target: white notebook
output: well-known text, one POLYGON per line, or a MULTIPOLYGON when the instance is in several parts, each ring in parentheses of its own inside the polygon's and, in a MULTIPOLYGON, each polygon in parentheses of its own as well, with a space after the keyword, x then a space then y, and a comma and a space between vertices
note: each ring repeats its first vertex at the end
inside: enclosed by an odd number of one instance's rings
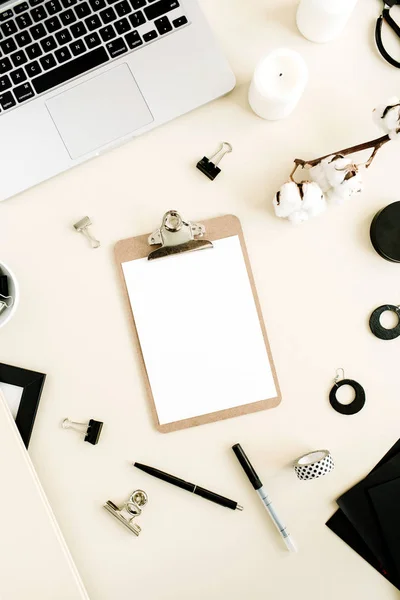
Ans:
POLYGON ((234 235, 212 242, 215 248, 176 255, 151 261, 144 258, 122 262, 123 272, 160 426, 278 397, 278 393, 270 360, 239 236, 234 235))
POLYGON ((0 391, 0 479, 1 483, 0 506, 0 600, 90 600, 81 580, 47 499, 44 493, 1 390, 0 391))

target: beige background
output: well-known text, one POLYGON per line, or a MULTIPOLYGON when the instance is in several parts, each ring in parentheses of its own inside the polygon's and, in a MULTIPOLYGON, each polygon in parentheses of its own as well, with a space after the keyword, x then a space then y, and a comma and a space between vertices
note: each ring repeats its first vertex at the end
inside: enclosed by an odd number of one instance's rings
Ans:
POLYGON ((139 596, 144 600, 254 599, 259 594, 276 599, 332 600, 339 597, 390 600, 398 597, 397 591, 323 525, 335 510, 335 498, 365 475, 399 436, 398 360, 400 340, 384 343, 372 337, 367 325, 370 312, 382 303, 399 303, 398 266, 384 261, 371 248, 368 232, 371 219, 379 208, 398 199, 399 145, 386 145, 368 174, 364 194, 297 229, 273 217, 271 197, 290 172, 293 157, 312 158, 378 136, 370 115, 373 107, 398 91, 399 72, 382 61, 373 45, 373 26, 380 3, 361 0, 342 38, 322 47, 304 40, 295 29, 295 0, 203 0, 202 4, 239 80, 233 94, 0 205, 0 256, 17 274, 21 287, 21 305, 14 319, 1 331, 0 361, 47 372, 48 376, 30 448, 31 455, 92 600, 111 600, 139 596), (241 219, 284 399, 277 409, 170 434, 159 434, 152 426, 144 384, 113 259, 113 243, 122 238, 146 233, 158 226, 164 210, 176 208, 193 221, 233 212, 241 219), (290 119, 274 123, 264 122, 250 112, 246 100, 248 84, 257 58, 278 45, 300 50, 310 67, 310 82, 299 107, 290 119), (300 548, 299 555, 289 556, 229 448, 240 441, 253 461, 300 548), (152 464, 232 497, 246 507, 243 513, 228 511, 134 471, 131 460, 152 464), (327 398, 337 367, 366 387, 367 404, 359 415, 346 418, 332 411, 327 398), (120 503, 137 486, 146 489, 151 501, 141 517, 142 536, 136 540, 100 507, 108 499, 120 503), (337 465, 334 473, 315 482, 298 482, 289 465, 298 454, 322 447, 330 448, 337 465), (225 139, 232 143, 235 151, 224 160, 222 174, 212 183, 193 167, 197 160, 225 139), (97 418, 106 422, 100 444, 94 448, 58 425, 65 416, 80 420, 97 418), (88 213, 103 247, 92 252, 72 228, 72 223, 88 213))

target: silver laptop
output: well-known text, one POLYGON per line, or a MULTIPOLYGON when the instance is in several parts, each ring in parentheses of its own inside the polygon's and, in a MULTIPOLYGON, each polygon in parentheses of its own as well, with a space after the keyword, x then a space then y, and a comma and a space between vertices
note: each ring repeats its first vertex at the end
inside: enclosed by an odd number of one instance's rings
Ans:
POLYGON ((226 93, 234 87, 235 78, 227 62, 221 53, 196 0, 25 0, 16 2, 2 2, 0 10, 0 201, 5 199, 131 138, 166 122, 226 93))

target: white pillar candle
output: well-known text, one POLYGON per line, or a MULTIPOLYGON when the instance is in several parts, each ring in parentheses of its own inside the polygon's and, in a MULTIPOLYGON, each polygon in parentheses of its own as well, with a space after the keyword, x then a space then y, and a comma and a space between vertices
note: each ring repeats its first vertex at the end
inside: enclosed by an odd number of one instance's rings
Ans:
POLYGON ((324 43, 332 40, 338 37, 342 33, 358 0, 301 0, 300 4, 297 11, 297 25, 299 30, 305 38, 311 41, 319 43, 324 43))
POLYGON ((249 90, 249 103, 255 113, 262 118, 270 120, 277 120, 287 117, 295 108, 302 95, 308 79, 308 69, 304 60, 297 52, 287 49, 277 49, 265 57, 257 64, 249 90))

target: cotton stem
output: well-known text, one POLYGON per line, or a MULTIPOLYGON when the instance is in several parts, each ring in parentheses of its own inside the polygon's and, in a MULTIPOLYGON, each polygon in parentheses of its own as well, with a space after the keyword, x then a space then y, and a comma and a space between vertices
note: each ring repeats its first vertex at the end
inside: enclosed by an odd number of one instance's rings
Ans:
POLYGON ((291 177, 292 178, 298 166, 307 167, 313 167, 319 164, 323 160, 331 156, 338 155, 345 156, 373 148, 373 151, 370 158, 365 165, 367 169, 371 164, 380 148, 385 144, 391 140, 388 134, 377 139, 368 142, 335 152, 329 154, 313 160, 309 161, 305 161, 301 159, 295 159, 296 169, 292 172, 291 177))

